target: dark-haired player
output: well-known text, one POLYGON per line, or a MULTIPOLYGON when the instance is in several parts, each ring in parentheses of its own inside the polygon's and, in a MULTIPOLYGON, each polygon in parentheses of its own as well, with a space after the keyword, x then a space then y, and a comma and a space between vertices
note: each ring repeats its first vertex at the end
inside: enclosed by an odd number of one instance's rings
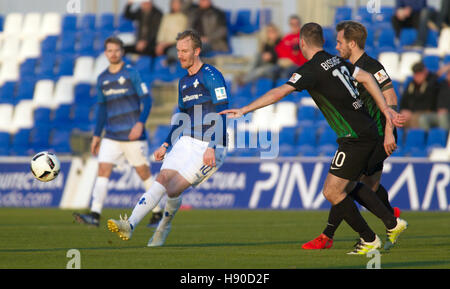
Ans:
MULTIPOLYGON (((384 139, 379 137, 376 124, 364 106, 354 82, 362 83, 373 97, 381 112, 385 115, 387 123, 403 121, 402 117, 388 106, 375 80, 371 74, 347 62, 340 57, 329 54, 323 50, 324 40, 321 26, 316 23, 306 23, 300 31, 300 46, 303 54, 308 61, 294 73, 287 83, 271 90, 250 104, 239 109, 232 109, 221 112, 235 118, 278 101, 293 91, 307 90, 337 135, 338 148, 332 162, 324 184, 323 193, 325 197, 350 226, 355 231, 360 235, 360 240, 349 254, 364 254, 381 247, 381 240, 370 228, 360 213, 353 200, 348 194, 350 192, 361 197, 369 209, 382 220, 386 227, 390 242, 395 243, 398 237, 407 227, 406 221, 395 217, 383 204, 379 199, 367 186, 356 184, 362 173, 373 163, 378 163, 384 156, 374 153, 384 139)), ((387 149, 393 150, 394 146, 387 149)))

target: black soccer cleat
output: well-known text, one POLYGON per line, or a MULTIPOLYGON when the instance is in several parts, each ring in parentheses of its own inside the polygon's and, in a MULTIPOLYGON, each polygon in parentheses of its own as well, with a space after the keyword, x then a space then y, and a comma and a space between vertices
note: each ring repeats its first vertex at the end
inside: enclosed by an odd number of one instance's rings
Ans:
POLYGON ((75 220, 75 221, 81 224, 84 224, 98 227, 99 225, 100 215, 96 213, 81 214, 76 212, 72 214, 74 215, 73 216, 75 220))
POLYGON ((149 225, 148 223, 147 227, 156 227, 161 219, 162 219, 162 210, 161 212, 153 213, 151 219, 150 217, 149 225))

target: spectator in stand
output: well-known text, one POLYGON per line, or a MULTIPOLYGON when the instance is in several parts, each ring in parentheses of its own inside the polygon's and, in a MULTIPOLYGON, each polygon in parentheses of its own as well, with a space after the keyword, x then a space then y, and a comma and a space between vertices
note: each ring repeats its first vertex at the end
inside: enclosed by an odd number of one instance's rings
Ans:
POLYGON ((152 0, 143 0, 137 1, 133 0, 129 0, 125 8, 124 17, 131 20, 138 22, 138 26, 135 45, 125 46, 125 53, 135 53, 145 55, 155 56, 155 50, 157 35, 163 13, 154 5, 152 0), (132 12, 132 5, 136 2, 141 2, 140 7, 136 10, 132 12))
POLYGON ((446 77, 439 87, 439 91, 437 97, 437 110, 433 112, 423 114, 419 119, 419 126, 427 130, 433 127, 437 126, 443 129, 449 130, 450 128, 450 71, 450 65, 446 65, 437 72, 438 76, 446 74, 446 77))
POLYGON ((182 11, 183 0, 172 0, 170 4, 170 13, 164 15, 158 32, 157 39, 156 49, 155 50, 156 56, 166 55, 168 64, 174 63, 178 60, 177 56, 176 43, 176 38, 179 33, 187 29, 187 17, 182 11))
POLYGON ((413 80, 409 83, 402 96, 400 106, 401 112, 406 118, 405 127, 414 128, 419 128, 419 117, 425 113, 431 112, 436 110, 436 98, 438 91, 438 76, 434 73, 429 71, 422 62, 420 62, 413 65, 412 69, 413 71, 413 80))
POLYGON ((301 21, 300 17, 296 15, 289 16, 289 22, 290 32, 283 37, 280 42, 276 45, 275 49, 277 53, 278 57, 278 64, 282 69, 280 77, 283 78, 288 78, 301 66, 307 61, 300 50, 299 43, 299 34, 301 27, 301 21))
POLYGON ((427 0, 396 0, 395 12, 392 18, 392 24, 397 36, 399 38, 402 28, 414 28, 418 30, 418 34, 417 39, 413 46, 419 46, 423 47, 426 43, 428 31, 428 27, 430 19, 436 17, 436 12, 427 6, 427 0))
POLYGON ((226 16, 224 12, 213 5, 211 0, 199 0, 198 7, 193 11, 189 17, 190 22, 188 26, 194 29, 200 34, 203 46, 202 56, 211 52, 229 52, 228 31, 226 20, 226 16))
POLYGON ((275 48, 277 44, 281 41, 281 36, 280 32, 278 28, 274 23, 270 23, 261 30, 260 37, 261 39, 260 52, 257 56, 253 67, 245 76, 236 78, 239 84, 243 84, 251 82, 257 79, 262 77, 267 78, 271 78, 275 81, 278 77, 279 71, 279 67, 277 64, 278 57, 275 48))

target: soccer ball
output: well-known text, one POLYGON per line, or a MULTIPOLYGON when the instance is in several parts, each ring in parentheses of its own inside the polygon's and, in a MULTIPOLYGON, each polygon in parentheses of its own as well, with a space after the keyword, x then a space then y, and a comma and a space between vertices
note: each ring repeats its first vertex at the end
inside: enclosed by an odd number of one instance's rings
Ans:
POLYGON ((37 153, 32 159, 30 165, 31 171, 36 179, 43 182, 47 182, 52 180, 56 178, 60 171, 60 162, 56 155, 46 151, 37 153))

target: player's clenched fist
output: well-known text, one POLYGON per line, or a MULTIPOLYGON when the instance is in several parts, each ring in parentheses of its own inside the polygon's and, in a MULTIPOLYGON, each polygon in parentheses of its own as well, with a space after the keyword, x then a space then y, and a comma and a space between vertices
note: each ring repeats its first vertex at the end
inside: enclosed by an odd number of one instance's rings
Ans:
POLYGON ((161 161, 163 160, 167 150, 167 148, 163 146, 166 145, 167 147, 167 144, 165 144, 161 146, 154 152, 154 157, 156 161, 161 161))

